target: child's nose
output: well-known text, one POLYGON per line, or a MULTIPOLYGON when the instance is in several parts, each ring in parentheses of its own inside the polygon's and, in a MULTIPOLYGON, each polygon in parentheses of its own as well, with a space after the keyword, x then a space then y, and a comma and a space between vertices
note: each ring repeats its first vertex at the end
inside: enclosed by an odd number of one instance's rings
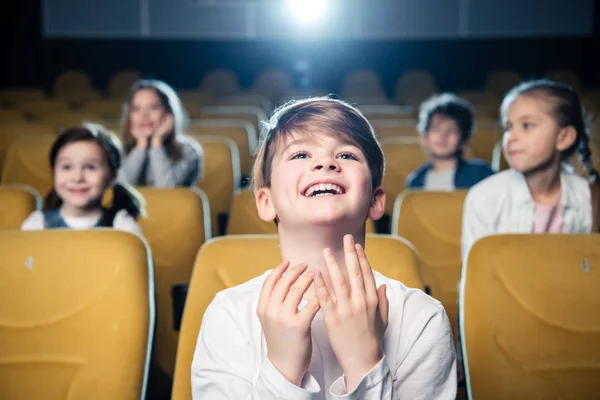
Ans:
POLYGON ((75 169, 75 170, 72 178, 76 181, 82 181, 84 178, 84 172, 82 168, 75 169))
POLYGON ((330 156, 326 157, 322 157, 316 160, 313 166, 313 170, 319 170, 326 169, 330 171, 337 171, 340 169, 340 165, 334 157, 328 157, 330 156))

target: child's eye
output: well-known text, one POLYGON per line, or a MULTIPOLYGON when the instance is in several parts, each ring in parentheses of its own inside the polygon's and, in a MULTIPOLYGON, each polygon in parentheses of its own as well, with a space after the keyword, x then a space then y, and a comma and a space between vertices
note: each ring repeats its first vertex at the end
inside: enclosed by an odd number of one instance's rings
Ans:
POLYGON ((354 154, 350 153, 341 153, 338 157, 345 160, 353 160, 357 161, 358 159, 354 154))
POLYGON ((59 167, 59 168, 63 170, 69 170, 73 167, 70 166, 72 165, 64 164, 59 167))
POLYGON ((526 130, 530 129, 534 126, 530 123, 526 122, 527 123, 523 123, 523 128, 526 130))
POLYGON ((85 165, 84 168, 85 169, 92 171, 96 170, 97 168, 97 166, 92 164, 87 164, 89 165, 85 165))
POLYGON ((291 156, 290 160, 299 159, 304 159, 308 158, 308 154, 305 152, 297 152, 291 156))

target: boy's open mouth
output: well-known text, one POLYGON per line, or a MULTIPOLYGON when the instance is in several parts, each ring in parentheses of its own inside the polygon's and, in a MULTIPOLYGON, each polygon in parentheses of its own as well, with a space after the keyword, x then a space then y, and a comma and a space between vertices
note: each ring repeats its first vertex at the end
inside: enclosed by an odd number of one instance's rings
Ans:
POLYGON ((345 193, 345 189, 337 184, 329 183, 317 183, 319 184, 314 184, 310 186, 304 191, 303 196, 308 197, 312 197, 334 195, 340 195, 345 193))

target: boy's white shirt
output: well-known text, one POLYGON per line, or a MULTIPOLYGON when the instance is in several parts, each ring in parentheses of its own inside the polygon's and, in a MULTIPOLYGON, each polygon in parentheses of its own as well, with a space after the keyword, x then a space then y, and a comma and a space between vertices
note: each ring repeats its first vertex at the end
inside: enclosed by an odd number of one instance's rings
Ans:
MULTIPOLYGON (((495 174, 480 182, 469 190, 464 203, 461 246, 463 262, 463 277, 468 253, 475 241, 485 236, 495 234, 518 233, 533 233, 535 205, 524 175, 514 170, 510 169, 495 174)), ((571 170, 568 166, 561 170, 560 178, 561 182, 561 201, 563 212, 563 219, 568 233, 587 233, 591 232, 592 222, 591 195, 588 181, 571 170)))
POLYGON ((440 400, 455 399, 457 384, 454 343, 447 315, 441 304, 418 289, 409 289, 401 283, 374 272, 377 285, 386 284, 389 303, 389 323, 383 339, 384 357, 363 379, 353 392, 347 394, 343 372, 331 348, 320 310, 313 321, 311 329, 313 342, 311 364, 300 388, 287 381, 268 360, 266 343, 256 311, 261 288, 270 271, 242 285, 219 292, 205 312, 197 342, 191 372, 192 393, 194 399, 227 400, 260 400, 374 399, 435 399, 440 400))
MULTIPOLYGON (((124 209, 117 212, 113 221, 113 229, 129 232, 141 235, 141 228, 135 219, 124 209)), ((67 224, 72 229, 90 229, 94 228, 100 217, 85 217, 81 218, 75 217, 67 217, 63 216, 63 218, 67 224)), ((33 211, 23 223, 21 226, 21 230, 43 230, 45 224, 43 211, 33 211)))

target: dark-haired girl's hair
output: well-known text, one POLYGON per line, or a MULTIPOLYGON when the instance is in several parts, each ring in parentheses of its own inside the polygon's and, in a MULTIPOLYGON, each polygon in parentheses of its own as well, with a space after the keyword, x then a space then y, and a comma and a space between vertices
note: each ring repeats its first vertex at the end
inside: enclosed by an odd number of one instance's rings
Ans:
MULTIPOLYGON (((121 165, 121 154, 119 142, 117 138, 105 131, 103 126, 96 124, 86 123, 81 126, 72 128, 61 134, 54 143, 50 152, 50 164, 53 171, 55 166, 57 157, 61 149, 68 144, 83 141, 88 141, 96 143, 103 151, 112 174, 116 177, 121 165)), ((118 211, 124 209, 134 218, 145 215, 145 204, 143 199, 139 193, 132 187, 123 184, 115 183, 113 186, 113 197, 112 206, 104 211, 101 221, 99 225, 107 227, 112 226, 114 218, 118 211)), ((58 208, 62 205, 62 201, 53 187, 44 199, 44 209, 47 211, 58 208)))
POLYGON ((573 145, 562 152, 561 157, 563 161, 570 159, 575 152, 578 152, 580 161, 588 177, 589 181, 599 183, 599 175, 593 164, 589 140, 585 111, 578 94, 572 87, 566 84, 544 79, 522 83, 510 90, 504 98, 501 108, 502 119, 504 120, 511 105, 519 96, 526 94, 544 96, 550 100, 551 108, 551 113, 561 128, 572 126, 576 132, 576 139, 573 145))

